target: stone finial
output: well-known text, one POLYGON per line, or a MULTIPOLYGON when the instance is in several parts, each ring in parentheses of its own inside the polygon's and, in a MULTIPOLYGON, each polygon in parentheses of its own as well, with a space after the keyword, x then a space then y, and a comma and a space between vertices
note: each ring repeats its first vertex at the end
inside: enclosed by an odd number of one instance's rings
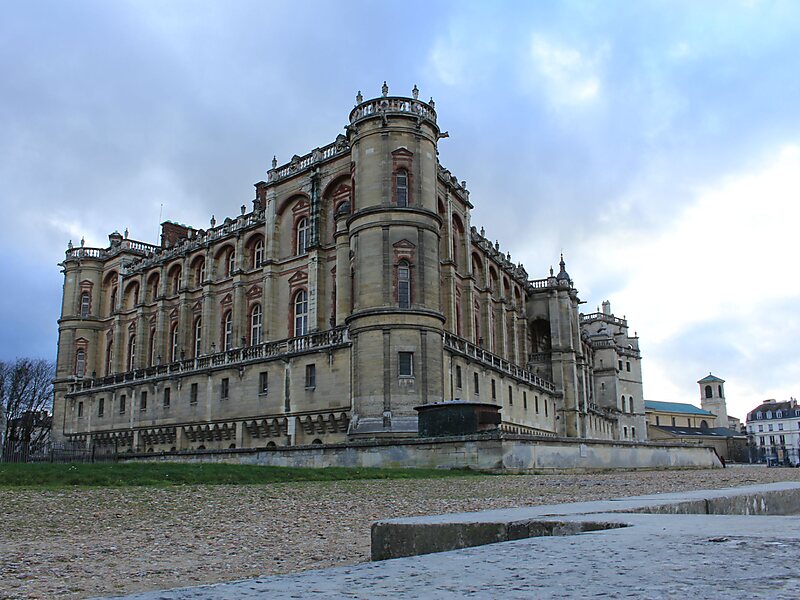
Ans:
POLYGON ((508 262, 511 262, 511 257, 510 252, 507 252, 506 258, 508 262))
POLYGON ((81 242, 81 247, 84 247, 85 245, 85 239, 82 235, 81 242))
POLYGON ((71 239, 70 239, 68 243, 68 249, 73 249, 73 243, 71 239))
POLYGON ((565 270, 565 263, 563 255, 561 252, 559 265, 560 267, 560 269, 563 273, 565 270))
POLYGON ((416 84, 415 84, 412 90, 412 95, 414 100, 418 100, 419 95, 419 91, 416 84))
POLYGON ((384 81, 384 82, 381 89, 382 93, 383 98, 384 97, 388 96, 389 89, 386 81, 384 81))
POLYGON ((481 237, 485 237, 485 228, 483 227, 481 227, 480 233, 481 237))
POLYGON ((210 220, 210 224, 212 228, 215 227, 216 223, 216 220, 214 215, 213 214, 210 220))
POLYGON ((275 155, 274 154, 272 161, 272 167, 273 169, 277 168, 277 159, 275 155))
POLYGON ((428 104, 432 107, 430 108, 435 108, 435 103, 433 98, 431 97, 428 104))
POLYGON ((126 226, 124 233, 124 238, 127 239, 128 239, 129 235, 129 231, 127 227, 126 226))
POLYGON ((550 275, 550 277, 553 277, 554 275, 554 270, 551 264, 549 271, 550 275))
POLYGON ((244 215, 246 211, 246 205, 242 204, 240 208, 241 210, 241 215, 244 215))
POLYGON ((361 90, 359 90, 356 96, 356 103, 359 104, 363 102, 363 96, 361 90))
POLYGON ((461 183, 461 187, 466 190, 467 186, 467 184, 466 180, 462 180, 461 183))
POLYGON ((497 239, 495 242, 495 250, 499 251, 499 242, 497 239))

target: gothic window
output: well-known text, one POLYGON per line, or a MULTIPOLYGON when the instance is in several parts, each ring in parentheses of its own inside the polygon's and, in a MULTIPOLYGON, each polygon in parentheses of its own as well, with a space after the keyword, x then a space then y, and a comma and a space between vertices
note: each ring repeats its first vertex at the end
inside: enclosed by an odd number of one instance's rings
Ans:
POLYGON ((294 304, 294 337, 305 335, 307 334, 308 326, 308 298, 305 290, 301 290, 295 295, 294 304))
POLYGON ((261 343, 262 331, 262 313, 260 303, 253 306, 251 313, 251 345, 257 345, 261 343))
POLYGON ((400 308, 409 308, 411 303, 411 292, 410 269, 408 262, 402 260, 398 265, 397 270, 398 288, 398 304, 400 308))
POLYGON ((398 207, 407 207, 409 203, 408 200, 408 173, 403 169, 402 169, 395 174, 395 189, 397 204, 398 207))
POLYGON ((253 258, 253 268, 258 268, 262 265, 264 258, 264 244, 263 240, 259 239, 254 245, 253 258))
POLYGON ((712 398, 713 394, 712 388, 710 385, 706 385, 708 386, 705 386, 705 397, 708 398, 712 398))
POLYGON ((236 255, 235 250, 231 249, 228 255, 227 260, 227 271, 226 275, 230 277, 234 274, 236 267, 236 255))
POLYGON ((623 413, 626 412, 626 400, 624 395, 622 396, 621 397, 621 410, 623 413))
POLYGON ((171 343, 170 354, 170 361, 173 362, 179 359, 179 354, 178 347, 179 339, 179 335, 178 324, 174 323, 171 329, 171 334, 170 339, 171 343))
POLYGON ((129 336, 128 347, 128 370, 131 371, 135 368, 135 364, 136 334, 129 336))
POLYGON ((297 222, 296 229, 296 254, 301 255, 306 253, 308 244, 309 226, 308 218, 304 217, 297 222))
POLYGON ((90 295, 88 291, 84 291, 81 295, 81 299, 80 314, 81 318, 86 318, 89 316, 90 304, 90 295))
POLYGON ((85 374, 86 366, 86 357, 85 350, 79 348, 76 353, 75 370, 75 375, 82 378, 85 374))
POLYGON ((202 331, 202 318, 197 318, 194 325, 194 357, 196 358, 201 355, 202 331))
POLYGON ((222 326, 223 333, 222 346, 223 350, 227 351, 232 349, 233 336, 232 319, 232 311, 228 311, 223 318, 223 328, 222 326))

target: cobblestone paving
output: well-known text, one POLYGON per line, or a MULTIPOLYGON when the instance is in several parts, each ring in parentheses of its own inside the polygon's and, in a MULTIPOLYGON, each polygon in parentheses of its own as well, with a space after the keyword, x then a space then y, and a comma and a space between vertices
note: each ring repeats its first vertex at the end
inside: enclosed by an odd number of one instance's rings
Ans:
POLYGON ((625 472, 582 475, 550 475, 475 477, 403 481, 361 481, 283 484, 263 486, 192 486, 165 488, 106 488, 75 490, 0 489, 0 598, 82 598, 202 584, 365 562, 369 559, 371 522, 385 518, 601 499, 652 493, 717 488, 777 481, 800 481, 800 469, 776 469, 741 467, 722 470, 625 472))

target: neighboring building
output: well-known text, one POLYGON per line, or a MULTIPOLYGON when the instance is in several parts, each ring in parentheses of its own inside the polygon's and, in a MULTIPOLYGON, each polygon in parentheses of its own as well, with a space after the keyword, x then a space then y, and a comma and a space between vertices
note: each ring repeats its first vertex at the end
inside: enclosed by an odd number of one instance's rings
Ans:
POLYGON ((710 374, 699 381, 702 408, 686 403, 650 401, 645 401, 645 406, 649 439, 706 445, 714 447, 718 455, 729 461, 748 462, 747 439, 736 427, 728 426, 731 421, 738 422, 738 418, 728 417, 724 389, 724 381, 710 374))
POLYGON ((280 167, 274 158, 266 180, 256 183, 253 208, 205 229, 163 222, 160 247, 111 233, 108 248, 68 247, 63 264, 64 282, 55 391, 55 436, 81 444, 131 450, 156 450, 280 446, 418 434, 415 406, 456 399, 500 404, 503 431, 536 435, 635 440, 646 439, 638 337, 629 335, 627 321, 614 316, 607 302, 596 314, 579 314, 580 300, 562 257, 559 272, 531 281, 525 269, 470 223, 472 205, 466 185, 438 163, 437 143, 441 136, 433 101, 389 96, 385 85, 381 97, 365 101, 359 93, 344 136, 280 167))
POLYGON ((747 433, 752 453, 753 462, 766 462, 772 464, 789 464, 796 465, 800 464, 800 409, 795 398, 780 402, 773 399, 765 401, 748 414, 746 420, 747 433))

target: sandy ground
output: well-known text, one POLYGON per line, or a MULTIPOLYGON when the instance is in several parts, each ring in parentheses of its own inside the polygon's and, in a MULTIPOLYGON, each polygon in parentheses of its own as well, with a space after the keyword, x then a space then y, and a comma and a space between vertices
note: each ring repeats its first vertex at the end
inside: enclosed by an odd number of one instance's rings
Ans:
POLYGON ((583 475, 549 475, 474 477, 405 481, 361 481, 235 486, 191 486, 168 488, 137 487, 55 491, 23 489, 0 489, 0 598, 82 598, 209 583, 356 563, 369 560, 371 522, 384 518, 611 498, 652 493, 717 488, 781 481, 800 481, 800 469, 769 469, 761 467, 737 467, 723 470, 624 472, 583 475))

